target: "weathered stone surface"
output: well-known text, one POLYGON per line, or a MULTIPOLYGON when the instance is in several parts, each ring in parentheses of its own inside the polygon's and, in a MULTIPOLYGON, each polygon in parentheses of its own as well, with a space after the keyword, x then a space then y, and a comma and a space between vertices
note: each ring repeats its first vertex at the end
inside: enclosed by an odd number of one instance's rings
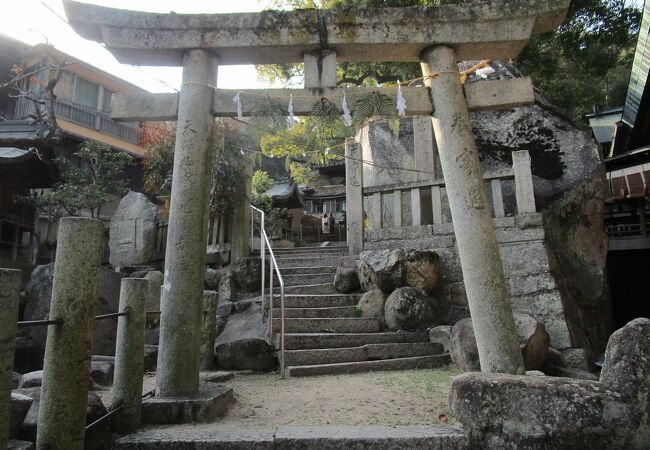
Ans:
POLYGON ((220 281, 226 275, 230 273, 228 267, 219 269, 206 268, 205 277, 205 288, 211 290, 218 290, 220 281))
POLYGON ((419 288, 429 293, 433 291, 437 285, 439 274, 439 256, 435 252, 427 250, 416 250, 413 249, 405 251, 404 262, 403 284, 409 286, 419 288))
MULTIPOLYGON (((25 418, 18 436, 20 439, 35 442, 37 430, 41 396, 41 387, 17 389, 15 392, 34 399, 25 418)), ((86 444, 85 449, 100 450, 110 450, 110 423, 106 422, 86 434, 86 444)), ((100 397, 94 392, 88 392, 86 412, 86 424, 90 424, 107 413, 107 409, 103 404, 100 397)))
POLYGON ((650 318, 639 318, 630 322, 620 329, 613 333, 609 340, 605 355, 605 360, 600 379, 602 384, 620 394, 629 402, 635 406, 636 413, 630 419, 628 423, 629 432, 624 447, 631 448, 646 448, 650 442, 650 318))
POLYGON ((158 353, 158 345, 149 345, 145 344, 144 349, 144 372, 152 372, 156 370, 158 353))
MULTIPOLYGON (((48 318, 50 307, 50 302, 52 291, 52 281, 54 270, 54 263, 37 266, 33 271, 25 287, 25 303, 23 315, 23 320, 27 321, 32 320, 42 320, 48 318)), ((37 347, 43 350, 47 331, 47 327, 30 327, 24 332, 24 336, 30 338, 37 347)))
POLYGON ((571 348, 562 350, 562 358, 567 367, 579 369, 591 372, 594 368, 594 363, 596 356, 592 350, 587 348, 571 348))
POLYGON ((453 326, 445 325, 439 325, 441 326, 434 327, 429 330, 429 341, 433 343, 437 343, 442 345, 444 351, 449 353, 450 349, 450 343, 453 326))
MULTIPOLYGON (((52 289, 54 263, 39 266, 35 269, 26 286, 26 298, 24 314, 24 320, 43 320, 49 318, 50 305, 52 289)), ((116 312, 119 304, 119 293, 121 280, 126 276, 122 273, 102 268, 101 267, 99 280, 98 299, 95 308, 96 315, 112 313, 116 312)), ((104 320, 95 322, 93 329, 93 354, 113 355, 115 350, 115 335, 117 327, 115 320, 104 320)), ((25 351, 35 355, 44 352, 47 327, 30 327, 24 331, 24 336, 33 342, 34 347, 29 351, 30 346, 28 341, 24 341, 20 346, 17 342, 17 347, 23 347, 25 351)), ((42 362, 37 366, 35 362, 26 372, 42 367, 42 362)), ((20 369, 17 364, 16 368, 20 369)))
POLYGON ((156 397, 143 400, 142 407, 142 422, 150 424, 167 424, 197 422, 210 422, 225 414, 229 405, 233 399, 233 388, 227 388, 213 384, 207 383, 202 385, 197 393, 191 396, 185 396, 162 398, 156 397))
POLYGON ((453 326, 449 343, 449 350, 452 362, 456 364, 464 372, 480 371, 480 364, 477 345, 472 324, 471 317, 458 322, 453 326))
POLYGON ((527 370, 539 370, 543 368, 547 356, 550 339, 548 334, 541 323, 528 314, 515 312, 514 315, 520 342, 520 346, 525 366, 527 370))
POLYGON ((217 305, 216 312, 217 316, 224 318, 226 318, 231 314, 234 309, 233 302, 227 301, 221 301, 221 299, 219 299, 219 304, 217 305))
POLYGON ((146 329, 145 332, 145 344, 150 345, 158 346, 159 342, 160 327, 154 327, 156 328, 146 329))
POLYGON ((34 450, 36 445, 32 442, 13 439, 9 441, 7 446, 7 450, 34 450))
POLYGON ((333 283, 334 283, 334 287, 338 292, 345 293, 350 293, 355 292, 360 289, 359 278, 355 269, 349 268, 343 268, 339 267, 336 272, 333 283))
POLYGON ((368 291, 376 287, 387 293, 391 292, 396 288, 402 286, 403 272, 403 262, 404 252, 399 249, 394 250, 386 250, 362 252, 359 256, 357 263, 357 270, 361 286, 364 291, 368 291))
POLYGON ((29 410, 32 404, 33 400, 30 396, 25 395, 12 391, 10 401, 10 411, 9 434, 9 438, 13 438, 17 437, 29 410))
POLYGON ((233 275, 227 274, 221 278, 218 285, 218 290, 219 302, 233 302, 237 300, 237 289, 233 275))
POLYGON ((216 366, 221 369, 238 370, 246 369, 258 371, 265 371, 272 370, 276 365, 276 360, 274 354, 274 348, 266 342, 264 324, 263 326, 261 306, 254 303, 251 307, 241 312, 235 313, 230 315, 222 332, 218 335, 215 345, 215 358, 216 366))
POLYGON ((149 263, 152 259, 155 246, 156 216, 156 206, 148 200, 144 194, 130 191, 121 201, 118 208, 111 219, 109 246, 110 252, 109 260, 112 265, 117 268, 145 264, 149 263))
POLYGON ((245 292, 257 292, 261 287, 261 259, 258 257, 245 257, 239 259, 229 266, 231 273, 240 289, 245 292))
POLYGON ((16 372, 12 372, 11 389, 14 389, 18 388, 22 376, 20 373, 16 372))
POLYGON ((43 371, 39 370, 27 373, 22 376, 18 385, 18 388, 24 388, 39 387, 42 385, 43 371))
POLYGON ((581 369, 566 367, 557 367, 554 371, 555 376, 586 380, 594 381, 598 381, 598 376, 590 372, 581 369))
POLYGON ((475 445, 490 449, 517 448, 539 449, 550 448, 629 448, 622 445, 628 427, 627 422, 632 409, 622 396, 601 383, 563 378, 520 376, 502 374, 470 373, 454 378, 449 397, 451 410, 468 432, 475 445))
POLYGON ((114 363, 107 361, 91 361, 90 374, 91 379, 95 382, 103 386, 110 386, 113 381, 114 367, 114 363))
MULTIPOLYGON (((164 276, 162 272, 158 271, 153 271, 146 274, 143 278, 149 280, 149 290, 146 308, 146 311, 160 311, 160 302, 161 290, 164 280, 164 276)), ((159 326, 160 320, 160 314, 148 314, 146 317, 146 323, 148 328, 153 328, 159 326)))
POLYGON ((379 318, 383 319, 384 315, 384 309, 387 296, 385 293, 378 289, 374 289, 367 292, 361 297, 357 306, 362 317, 379 318))
POLYGON ((437 306, 433 297, 428 296, 425 292, 420 289, 412 287, 403 287, 397 289, 390 294, 386 300, 384 308, 384 317, 387 327, 392 330, 416 331, 425 329, 439 324, 439 320, 437 306))
MULTIPOLYGON (((549 347, 549 337, 541 324, 531 316, 525 313, 515 312, 513 314, 516 324, 523 358, 527 370, 543 369, 549 347)), ((463 319, 454 325, 450 338, 450 352, 452 360, 463 371, 481 371, 476 342, 471 319, 463 319)))

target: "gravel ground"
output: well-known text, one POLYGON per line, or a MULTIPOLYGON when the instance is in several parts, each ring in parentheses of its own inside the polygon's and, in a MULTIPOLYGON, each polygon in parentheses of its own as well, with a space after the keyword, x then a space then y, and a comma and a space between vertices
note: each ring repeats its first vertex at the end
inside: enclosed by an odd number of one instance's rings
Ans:
MULTIPOLYGON (((375 372, 345 375, 335 375, 281 379, 277 373, 267 374, 236 374, 232 379, 218 383, 233 388, 235 400, 225 417, 217 422, 221 427, 274 427, 282 425, 377 425, 399 426, 404 425, 430 425, 439 424, 447 418, 450 424, 456 423, 449 411, 447 400, 451 377, 460 373, 456 367, 450 366, 442 369, 423 369, 388 372, 375 372)), ((151 390, 155 384, 154 374, 146 374, 143 392, 151 390)), ((107 407, 110 403, 110 391, 101 393, 107 407)))

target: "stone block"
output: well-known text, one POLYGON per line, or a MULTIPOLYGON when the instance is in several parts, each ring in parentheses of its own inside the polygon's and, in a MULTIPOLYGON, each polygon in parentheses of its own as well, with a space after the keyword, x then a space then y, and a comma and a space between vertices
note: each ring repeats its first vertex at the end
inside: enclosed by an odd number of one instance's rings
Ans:
POLYGON ((445 352, 449 352, 450 344, 451 334, 453 327, 448 325, 439 325, 441 326, 434 327, 429 330, 429 342, 436 343, 440 344, 445 352))
POLYGON ((18 385, 18 389, 26 388, 39 387, 42 385, 43 373, 42 369, 37 371, 27 373, 22 376, 18 385))
POLYGON ((114 363, 107 361, 91 361, 90 374, 91 379, 95 382, 103 386, 109 386, 113 383, 114 363))
POLYGON ((142 405, 142 423, 147 424, 172 424, 198 422, 208 423, 224 415, 233 399, 233 393, 232 388, 227 388, 213 384, 207 383, 201 386, 198 393, 192 396, 184 397, 162 398, 156 397, 143 400, 142 405))
POLYGON ((596 356, 592 349, 585 348, 570 348, 562 350, 562 357, 566 365, 570 368, 579 369, 590 372, 594 370, 594 363, 596 356))

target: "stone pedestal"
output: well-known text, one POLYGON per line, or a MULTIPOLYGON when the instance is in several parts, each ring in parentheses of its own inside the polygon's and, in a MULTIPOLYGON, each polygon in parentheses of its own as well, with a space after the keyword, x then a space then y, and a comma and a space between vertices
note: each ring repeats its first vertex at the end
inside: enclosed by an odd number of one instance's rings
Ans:
POLYGON ((179 99, 178 117, 166 256, 165 277, 162 291, 160 336, 156 397, 175 397, 197 394, 199 382, 199 359, 201 332, 201 316, 206 257, 208 193, 210 185, 210 137, 214 121, 210 111, 217 74, 217 57, 206 50, 188 50, 183 59, 183 82, 179 99))
POLYGON ((12 386, 12 380, 16 333, 19 305, 19 296, 21 280, 21 270, 0 269, 0 385, 0 448, 5 448, 7 444, 10 422, 10 402, 12 386))
POLYGON ((439 46, 425 50, 421 55, 423 75, 430 89, 435 110, 432 120, 445 181, 468 301, 478 347, 482 371, 525 374, 517 333, 511 310, 508 290, 501 261, 489 205, 487 200, 482 173, 458 70, 456 54, 451 47, 439 46))
POLYGON ((47 447, 51 450, 83 450, 85 433, 92 334, 99 281, 99 272, 103 246, 104 224, 95 219, 67 217, 60 220, 59 224, 50 313, 50 320, 62 320, 61 324, 48 326, 36 443, 37 448, 47 447))
POLYGON ((224 415, 233 399, 233 388, 227 388, 206 382, 201 388, 197 394, 179 397, 160 398, 156 397, 143 400, 142 407, 142 422, 148 424, 166 424, 200 422, 210 422, 224 415))

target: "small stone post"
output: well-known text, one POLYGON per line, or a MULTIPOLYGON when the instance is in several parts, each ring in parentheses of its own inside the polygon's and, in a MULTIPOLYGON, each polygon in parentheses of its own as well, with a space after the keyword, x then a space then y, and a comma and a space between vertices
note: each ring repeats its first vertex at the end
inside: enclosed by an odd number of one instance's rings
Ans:
POLYGON ((512 151, 513 167, 515 182, 515 189, 517 209, 517 214, 527 214, 536 212, 536 208, 531 168, 531 160, 528 150, 512 151))
POLYGON ((117 327, 114 379, 112 390, 112 401, 111 410, 123 405, 123 410, 112 422, 114 430, 120 433, 131 433, 138 429, 141 423, 141 413, 144 364, 144 337, 146 318, 146 306, 149 293, 149 279, 125 278, 121 282, 119 312, 127 312, 128 315, 119 317, 117 327))
POLYGON ((161 319, 156 392, 157 398, 190 396, 198 392, 199 380, 201 329, 201 315, 206 254, 208 194, 210 185, 209 142, 214 120, 210 113, 217 76, 217 57, 207 50, 188 50, 183 59, 183 79, 179 99, 178 116, 166 255, 165 274, 161 302, 161 319))
POLYGON ((423 74, 430 91, 435 110, 432 120, 445 181, 468 301, 479 353, 482 372, 525 373, 517 332, 511 309, 509 295, 484 184, 482 173, 470 122, 468 110, 459 76, 456 55, 452 47, 436 46, 424 50, 421 56, 423 74))
POLYGON ((15 344, 19 305, 19 296, 21 281, 21 271, 12 269, 0 269, 0 385, 0 449, 7 447, 11 413, 10 403, 12 384, 11 386, 15 349, 15 344))
POLYGON ((49 326, 47 335, 36 444, 37 449, 47 447, 51 450, 83 450, 86 420, 86 413, 94 316, 98 293, 99 275, 103 247, 104 224, 98 220, 86 218, 67 217, 60 220, 59 225, 49 320, 62 320, 62 324, 49 326))
POLYGON ((218 297, 218 293, 214 291, 209 291, 205 290, 203 296, 202 336, 201 349, 201 369, 206 370, 210 370, 214 368, 214 349, 216 338, 216 309, 218 297))
POLYGON ((357 255, 363 251, 363 193, 361 153, 359 145, 354 138, 347 138, 345 142, 346 170, 346 217, 347 239, 350 255, 357 255))

